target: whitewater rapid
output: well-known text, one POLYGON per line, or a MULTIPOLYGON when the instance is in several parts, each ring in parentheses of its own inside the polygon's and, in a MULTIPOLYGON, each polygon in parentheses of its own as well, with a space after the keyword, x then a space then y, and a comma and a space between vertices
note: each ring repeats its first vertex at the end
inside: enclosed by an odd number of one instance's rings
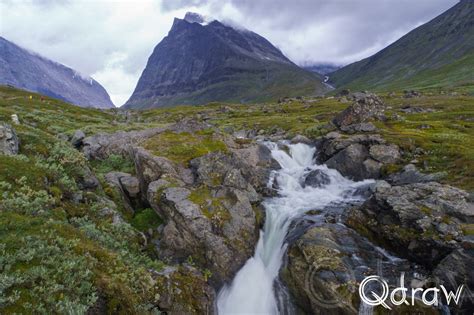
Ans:
POLYGON ((292 220, 310 210, 322 210, 331 203, 342 202, 359 201, 360 198, 351 193, 359 187, 372 181, 354 182, 345 178, 338 172, 323 165, 317 165, 314 160, 315 148, 304 144, 285 144, 281 146, 275 143, 265 143, 271 150, 272 156, 280 164, 281 169, 272 173, 268 186, 277 186, 279 196, 266 199, 263 203, 266 213, 266 218, 264 227, 257 244, 254 256, 249 259, 236 275, 231 284, 222 288, 218 296, 217 308, 220 315, 233 314, 279 314, 278 301, 275 293, 274 286, 286 249, 285 238, 292 220), (319 188, 304 185, 304 179, 312 170, 320 170, 329 176, 330 183, 319 188), (285 145, 289 150, 282 149, 285 145))

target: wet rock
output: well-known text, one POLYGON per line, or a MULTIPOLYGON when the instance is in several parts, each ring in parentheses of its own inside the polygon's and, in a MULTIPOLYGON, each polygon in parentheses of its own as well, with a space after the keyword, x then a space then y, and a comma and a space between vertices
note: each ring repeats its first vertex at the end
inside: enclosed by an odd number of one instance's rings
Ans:
POLYGON ((464 292, 458 304, 451 303, 450 307, 453 314, 467 314, 474 309, 474 297, 468 292, 474 288, 474 249, 470 249, 459 249, 454 251, 442 260, 433 271, 433 275, 437 284, 442 285, 449 291, 456 292, 459 286, 464 285, 464 292))
POLYGON ((353 93, 352 96, 354 103, 347 108, 341 112, 333 119, 333 123, 340 128, 344 126, 348 126, 354 124, 358 124, 366 122, 370 119, 382 119, 384 116, 385 105, 379 97, 374 94, 368 93, 353 93))
POLYGON ((360 300, 358 290, 359 283, 368 275, 374 275, 381 271, 389 283, 397 283, 401 272, 408 272, 416 267, 407 261, 396 258, 378 249, 373 245, 354 231, 340 224, 325 223, 314 225, 308 229, 294 241, 290 243, 288 250, 288 260, 280 272, 280 276, 287 286, 296 304, 308 314, 359 314, 360 300))
POLYGON ((400 154, 398 146, 393 144, 389 144, 391 145, 374 145, 370 146, 369 152, 371 157, 375 160, 381 162, 381 163, 390 164, 398 162, 400 159, 400 154))
POLYGON ((15 131, 10 125, 6 124, 0 124, 0 154, 7 155, 14 155, 18 154, 19 150, 19 146, 20 142, 15 131))
POLYGON ((321 187, 330 183, 330 177, 323 171, 319 169, 315 169, 317 170, 313 170, 309 173, 308 173, 304 179, 304 186, 309 186, 317 188, 321 187))
POLYGON ((71 141, 71 143, 74 147, 79 148, 82 146, 82 143, 85 138, 86 137, 84 132, 81 130, 76 130, 73 135, 71 141))
POLYGON ((462 228, 463 224, 471 224, 474 220, 474 206, 467 202, 467 193, 454 187, 433 182, 412 184, 400 186, 392 186, 385 182, 381 182, 376 185, 374 195, 362 205, 349 211, 347 223, 357 231, 372 238, 380 244, 386 246, 401 256, 406 257, 424 265, 432 267, 454 250, 460 248, 464 235, 462 228))
POLYGON ((439 180, 446 176, 446 173, 442 172, 430 174, 426 174, 422 173, 417 169, 415 165, 411 164, 408 164, 399 172, 392 174, 388 176, 387 181, 394 185, 404 185, 409 184, 430 182, 439 180))
POLYGON ((291 139, 291 143, 294 144, 299 143, 303 143, 309 145, 313 144, 312 143, 312 141, 306 137, 302 135, 297 135, 291 139))

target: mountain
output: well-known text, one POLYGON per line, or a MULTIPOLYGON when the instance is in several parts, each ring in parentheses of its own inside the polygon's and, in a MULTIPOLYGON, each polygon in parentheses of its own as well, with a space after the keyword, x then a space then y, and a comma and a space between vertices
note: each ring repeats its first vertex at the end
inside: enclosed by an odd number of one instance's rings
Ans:
POLYGON ((84 77, 76 71, 63 65, 43 57, 35 53, 29 51, 9 41, 0 36, 0 84, 13 86, 19 88, 35 92, 66 101, 70 103, 84 107, 109 108, 113 108, 114 106, 106 90, 96 81, 89 77, 84 77))
POLYGON ((466 86, 474 88, 474 1, 463 0, 454 6, 429 22, 413 30, 389 46, 372 56, 338 70, 330 75, 331 82, 338 87, 350 87, 360 89, 387 90, 391 89, 447 87, 466 86))
POLYGON ((341 66, 339 66, 329 63, 319 63, 321 64, 316 64, 303 66, 303 68, 309 71, 310 71, 323 75, 327 75, 325 74, 331 73, 341 68, 341 66))
POLYGON ((321 83, 320 76, 300 68, 292 62, 267 40, 254 32, 225 24, 216 20, 208 21, 196 13, 187 13, 184 19, 176 18, 169 33, 154 49, 132 95, 125 105, 126 108, 146 108, 171 106, 179 104, 200 104, 216 101, 247 103, 271 100, 279 97, 316 94, 323 92, 328 88, 321 83))

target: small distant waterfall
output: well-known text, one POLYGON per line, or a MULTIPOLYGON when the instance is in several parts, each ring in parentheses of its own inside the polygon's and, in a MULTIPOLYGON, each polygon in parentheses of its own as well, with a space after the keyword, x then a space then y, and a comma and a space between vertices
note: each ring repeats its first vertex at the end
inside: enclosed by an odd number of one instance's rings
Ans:
POLYGON ((273 158, 279 162, 281 169, 273 173, 270 179, 269 185, 277 182, 279 196, 267 199, 263 202, 266 212, 266 218, 264 228, 261 232, 254 256, 250 258, 237 274, 230 285, 226 286, 219 292, 217 305, 219 314, 279 314, 278 302, 285 299, 278 299, 275 295, 274 284, 281 266, 283 256, 286 250, 285 238, 289 227, 293 219, 312 209, 322 209, 331 203, 341 201, 350 201, 352 197, 348 196, 347 192, 367 183, 367 181, 359 182, 354 182, 345 178, 335 170, 329 169, 324 165, 316 165, 314 159, 315 148, 304 144, 288 144, 289 154, 274 143, 267 143, 272 153, 273 158), (320 188, 302 185, 308 172, 318 169, 328 175, 331 183, 320 188))

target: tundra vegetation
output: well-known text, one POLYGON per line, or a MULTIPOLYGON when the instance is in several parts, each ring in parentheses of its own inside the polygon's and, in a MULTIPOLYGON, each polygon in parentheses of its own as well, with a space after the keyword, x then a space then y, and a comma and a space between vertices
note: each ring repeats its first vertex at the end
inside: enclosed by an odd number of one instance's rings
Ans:
MULTIPOLYGON (((192 132, 166 131, 148 139, 141 145, 157 156, 162 156, 177 164, 188 165, 191 160, 216 151, 226 153, 229 149, 224 137, 241 130, 252 130, 259 135, 280 135, 288 140, 298 134, 315 139, 332 131, 328 121, 350 104, 342 97, 323 97, 288 99, 278 102, 249 105, 214 103, 202 106, 187 106, 139 111, 102 110, 78 107, 47 97, 41 101, 39 95, 7 87, 0 87, 0 122, 12 125, 21 143, 18 155, 0 155, 0 313, 72 313, 83 314, 95 307, 105 306, 109 313, 158 313, 156 303, 168 289, 156 274, 167 269, 168 263, 161 260, 154 246, 142 238, 145 232, 158 229, 164 220, 150 207, 140 207, 132 214, 125 209, 121 198, 105 179, 105 175, 113 171, 135 175, 136 165, 125 156, 113 154, 102 160, 89 160, 69 142, 76 130, 82 130, 87 137, 97 134, 165 127, 189 119, 210 124, 209 129, 192 132), (11 121, 11 114, 18 114, 20 124, 14 125, 11 121), (115 212, 120 214, 121 221, 117 224, 115 212)), ((402 92, 379 94, 387 105, 386 120, 375 122, 379 132, 386 140, 399 146, 402 152, 401 160, 383 170, 388 173, 397 171, 410 161, 426 172, 445 172, 446 176, 439 181, 473 192, 474 185, 474 95, 462 92, 437 90, 425 91, 421 97, 404 98, 402 92)), ((191 299, 193 288, 199 288, 199 281, 210 281, 213 273, 203 267, 198 276, 188 271, 177 274, 174 282, 181 285, 183 299, 191 299)), ((219 203, 205 186, 191 194, 190 199, 203 208, 210 202, 219 203)), ((473 233, 472 224, 464 227, 465 234, 473 233)), ((187 264, 193 266, 193 259, 190 255, 187 264)), ((211 217, 206 208, 202 212, 211 217)))

